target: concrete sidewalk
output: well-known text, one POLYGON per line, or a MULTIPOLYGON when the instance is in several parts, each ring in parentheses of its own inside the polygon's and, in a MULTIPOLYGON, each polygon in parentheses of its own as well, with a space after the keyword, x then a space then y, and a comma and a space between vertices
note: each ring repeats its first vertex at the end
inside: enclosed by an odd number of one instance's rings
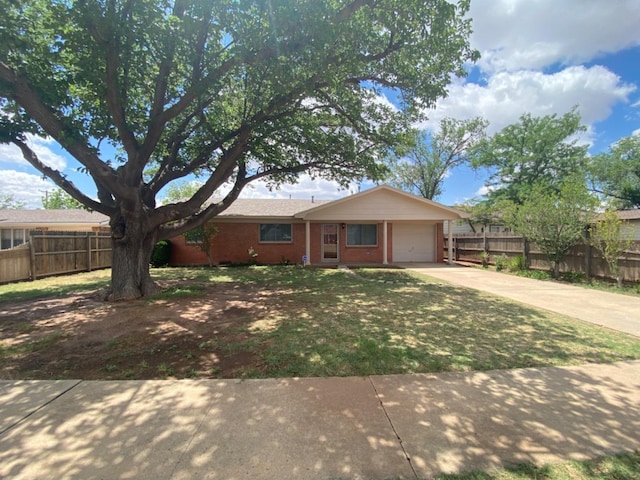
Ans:
POLYGON ((533 306, 576 318, 640 337, 640 298, 569 285, 555 282, 542 281, 471 267, 465 267, 458 265, 430 264, 401 264, 402 267, 454 284, 490 293, 533 306))
POLYGON ((640 447, 640 361, 604 365, 429 375, 378 376, 363 378, 322 378, 225 381, 208 380, 95 382, 89 381, 0 381, 0 477, 15 479, 49 478, 106 479, 340 479, 429 478, 439 473, 494 468, 510 463, 531 462, 539 463, 592 457, 609 452, 631 451, 640 447))

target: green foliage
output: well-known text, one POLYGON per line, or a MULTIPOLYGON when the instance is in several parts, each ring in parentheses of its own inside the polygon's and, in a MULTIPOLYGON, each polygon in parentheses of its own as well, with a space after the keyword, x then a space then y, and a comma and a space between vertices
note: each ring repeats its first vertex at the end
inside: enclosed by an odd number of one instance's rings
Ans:
POLYGON ((505 254, 504 253, 498 256, 495 256, 494 263, 495 261, 496 271, 500 272, 504 270, 509 266, 509 257, 505 254))
POLYGON ((607 153, 603 153, 595 156, 590 165, 590 178, 594 191, 605 195, 613 208, 640 208, 640 135, 633 135, 617 141, 607 153))
POLYGON ((203 186, 203 182, 193 181, 184 181, 173 183, 168 186, 163 198, 163 203, 178 203, 187 200, 195 195, 198 190, 203 186))
POLYGON ((83 204, 69 195, 68 193, 61 189, 56 189, 51 192, 46 192, 44 196, 41 199, 43 208, 48 210, 55 209, 88 209, 83 204))
POLYGON ((488 122, 479 117, 468 120, 458 120, 447 118, 441 120, 438 133, 432 134, 426 131, 413 133, 410 145, 406 147, 406 151, 399 150, 399 157, 392 158, 389 163, 390 171, 389 183, 401 189, 418 194, 427 199, 435 199, 443 193, 443 182, 450 170, 460 165, 467 163, 469 150, 484 137, 488 122))
POLYGON ((0 193, 0 209, 21 209, 25 207, 25 202, 19 201, 21 200, 16 200, 14 195, 10 194, 0 193))
POLYGON ((424 109, 446 94, 452 75, 465 76, 464 64, 480 57, 470 46, 469 0, 452 3, 447 0, 386 0, 348 3, 325 0, 298 2, 258 0, 249 2, 152 0, 93 2, 1 0, 0 142, 15 144, 36 169, 90 208, 111 217, 115 236, 126 235, 135 248, 113 250, 115 254, 129 257, 115 262, 114 278, 136 273, 138 293, 124 281, 114 281, 113 299, 142 294, 150 280, 143 239, 152 235, 160 240, 179 235, 210 220, 231 204, 248 183, 262 178, 273 188, 296 180, 302 171, 346 186, 355 179, 381 179, 386 170, 382 161, 414 122, 424 118, 424 109), (72 155, 97 186, 97 201, 79 190, 62 173, 44 164, 25 140, 27 132, 50 136, 72 155), (168 185, 194 175, 204 183, 191 198, 169 205, 159 205, 158 196, 168 185), (378 100, 382 88, 393 89, 401 100, 400 110, 378 100), (223 202, 208 204, 208 199, 225 184, 231 186, 223 202))
POLYGON ((618 286, 622 288, 622 280, 619 267, 618 260, 631 245, 632 239, 623 237, 623 228, 626 222, 621 221, 615 212, 611 211, 606 211, 602 218, 592 225, 590 229, 590 237, 592 245, 600 251, 608 266, 611 274, 616 278, 618 286))
POLYGON ((218 230, 217 226, 212 223, 206 223, 184 233, 185 240, 190 243, 194 244, 207 256, 209 268, 212 266, 212 258, 211 254, 212 242, 213 237, 217 234, 218 230))
POLYGON ((522 205, 514 205, 505 219, 514 231, 535 243, 553 266, 554 276, 558 276, 560 263, 571 247, 583 240, 585 229, 593 215, 596 200, 588 194, 585 186, 577 180, 564 183, 559 193, 540 185, 534 186, 529 196, 522 205))
POLYGON ((163 241, 157 242, 152 252, 151 259, 151 265, 156 268, 160 267, 164 267, 168 266, 170 261, 171 245, 168 241, 164 240, 163 241))
POLYGON ((490 260, 490 256, 489 252, 485 251, 481 251, 483 252, 480 252, 479 257, 482 263, 482 265, 484 268, 488 268, 488 264, 490 260))
POLYGON ((525 257, 521 255, 517 255, 517 256, 510 258, 508 264, 508 270, 513 273, 516 273, 521 271, 526 270, 527 266, 525 257))
POLYGON ((480 142, 474 150, 472 157, 472 164, 475 168, 486 167, 489 171, 488 185, 492 188, 488 198, 493 202, 507 200, 519 205, 526 201, 535 185, 541 186, 551 193, 558 193, 566 179, 585 169, 587 147, 578 145, 577 135, 585 130, 581 123, 580 115, 575 108, 561 117, 550 115, 543 117, 533 117, 529 114, 522 115, 519 122, 506 127, 492 137, 480 142))

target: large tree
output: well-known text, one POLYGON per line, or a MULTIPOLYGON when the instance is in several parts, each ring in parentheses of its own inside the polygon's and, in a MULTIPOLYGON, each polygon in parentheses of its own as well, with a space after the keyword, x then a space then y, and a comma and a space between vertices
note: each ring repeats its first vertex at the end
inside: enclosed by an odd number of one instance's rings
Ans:
POLYGON ((450 118, 445 118, 441 120, 438 131, 433 134, 427 131, 415 132, 411 143, 406 152, 400 151, 401 157, 392 157, 390 162, 391 172, 388 182, 399 188, 418 194, 427 199, 432 200, 440 196, 443 192, 443 182, 452 169, 469 161, 469 150, 484 137, 488 122, 479 117, 470 120, 458 120, 450 118))
POLYGON ((157 290, 148 270, 152 245, 202 225, 227 208, 250 181, 266 178, 270 187, 293 181, 302 171, 346 184, 362 177, 378 178, 382 170, 379 160, 405 128, 445 93, 452 74, 464 75, 463 64, 479 55, 469 47, 470 21, 466 16, 470 1, 413 0, 0 0, 2 42, 0 46, 0 141, 16 144, 30 163, 85 206, 109 216, 113 240, 112 299, 135 298, 157 290), (63 173, 45 165, 26 141, 26 133, 52 136, 96 183, 97 199, 78 189, 63 173), (190 199, 157 206, 156 197, 169 183, 196 174, 204 184, 190 199), (399 110, 379 99, 382 88, 393 89, 401 104, 399 110), (229 192, 222 200, 204 205, 214 192, 226 184, 229 192))
POLYGON ((490 175, 487 184, 490 188, 488 196, 490 201, 506 200, 520 204, 526 201, 534 186, 540 186, 558 194, 567 178, 585 170, 587 155, 587 146, 578 144, 578 135, 586 129, 581 124, 581 118, 578 111, 574 109, 561 116, 553 115, 534 117, 530 114, 521 115, 519 122, 506 127, 491 137, 479 143, 473 154, 472 165, 477 168, 486 167, 490 175))
POLYGON ((590 167, 590 177, 593 191, 604 195, 614 208, 640 208, 640 134, 623 138, 611 146, 610 151, 595 156, 592 160, 590 167))

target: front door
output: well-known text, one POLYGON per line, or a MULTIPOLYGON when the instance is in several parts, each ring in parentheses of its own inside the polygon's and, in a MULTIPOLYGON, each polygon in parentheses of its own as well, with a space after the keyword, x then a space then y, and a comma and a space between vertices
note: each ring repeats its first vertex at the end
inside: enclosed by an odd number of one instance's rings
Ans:
POLYGON ((330 261, 337 262, 339 259, 339 235, 338 224, 322 224, 322 261, 330 261))

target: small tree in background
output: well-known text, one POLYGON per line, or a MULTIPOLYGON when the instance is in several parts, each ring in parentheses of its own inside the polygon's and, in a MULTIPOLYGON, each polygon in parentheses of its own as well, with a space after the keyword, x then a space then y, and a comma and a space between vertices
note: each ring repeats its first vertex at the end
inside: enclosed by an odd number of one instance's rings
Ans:
POLYGON ((207 256, 209 268, 213 266, 211 254, 211 249, 212 239, 218 231, 217 226, 212 223, 206 223, 189 231, 185 232, 184 236, 186 241, 195 245, 207 256))
POLYGON ((57 209, 79 209, 90 210, 83 204, 61 189, 56 189, 51 192, 46 192, 45 196, 41 197, 41 200, 43 208, 48 210, 57 209))
POLYGON ((552 265, 554 279, 559 277, 559 265, 570 249, 584 239, 585 226, 589 223, 593 215, 596 200, 589 195, 584 184, 578 181, 567 181, 558 193, 538 185, 533 188, 530 195, 521 206, 515 205, 506 217, 507 223, 511 225, 514 230, 536 244, 552 265))
POLYGON ((413 132, 409 144, 398 150, 397 154, 401 158, 392 158, 389 163, 391 173, 388 180, 391 185, 409 192, 417 194, 432 201, 443 193, 443 183, 447 176, 454 168, 469 162, 469 152, 484 136, 489 122, 479 117, 467 120, 458 120, 450 118, 442 118, 439 130, 435 135, 427 131, 421 132, 413 132))
POLYGON ((25 202, 19 201, 21 200, 16 200, 13 194, 6 194, 0 193, 0 209, 12 209, 10 210, 20 209, 25 207, 25 202))
POLYGON ((621 233, 626 222, 619 219, 616 213, 612 211, 607 211, 604 215, 603 219, 597 222, 590 227, 591 241, 592 245, 600 251, 609 268, 610 272, 616 279, 618 288, 622 288, 622 278, 619 267, 618 260, 631 245, 631 238, 624 239, 621 233))

